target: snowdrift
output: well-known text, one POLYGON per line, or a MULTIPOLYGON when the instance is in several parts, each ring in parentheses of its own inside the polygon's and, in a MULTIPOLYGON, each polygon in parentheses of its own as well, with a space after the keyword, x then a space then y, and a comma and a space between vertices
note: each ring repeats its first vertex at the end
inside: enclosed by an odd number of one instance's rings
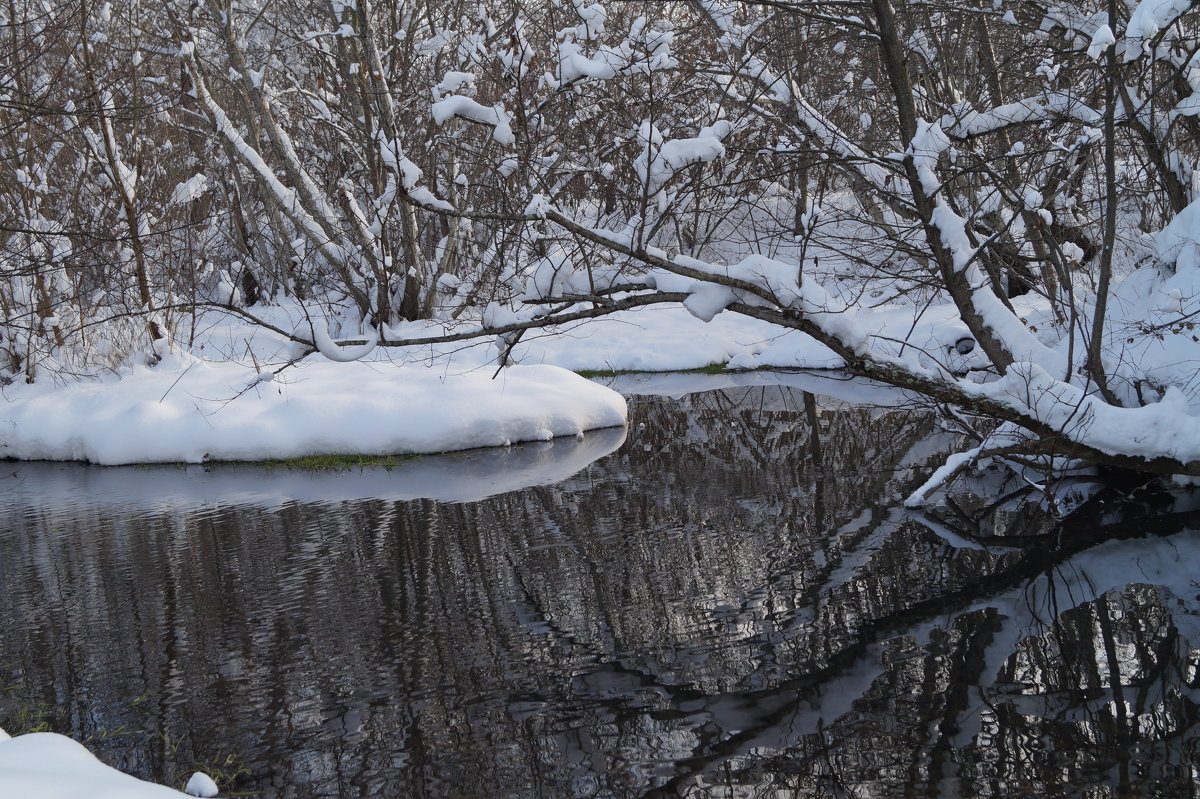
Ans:
POLYGON ((553 365, 514 366, 498 371, 493 368, 458 372, 374 361, 346 363, 304 362, 276 376, 234 364, 176 356, 152 368, 136 367, 118 377, 59 386, 53 384, 24 386, 0 405, 0 456, 26 460, 77 460, 106 465, 137 463, 283 459, 312 455, 348 453, 374 455, 445 452, 550 439, 625 424, 626 404, 620 394, 553 365))

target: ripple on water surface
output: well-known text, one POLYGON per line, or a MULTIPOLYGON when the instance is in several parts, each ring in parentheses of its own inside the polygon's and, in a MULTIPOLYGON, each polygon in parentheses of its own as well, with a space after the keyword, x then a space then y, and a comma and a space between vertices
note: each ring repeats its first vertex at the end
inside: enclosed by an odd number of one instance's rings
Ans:
POLYGON ((220 764, 236 789, 268 797, 435 796, 639 796, 653 790, 685 795, 894 795, 902 791, 1002 797, 1034 790, 1082 794, 1097 789, 1167 797, 1191 782, 1197 705, 1190 679, 1200 639, 1189 567, 1200 555, 1190 533, 1033 554, 1026 548, 971 545, 901 510, 898 503, 958 441, 926 416, 900 407, 863 407, 815 395, 801 384, 728 386, 719 391, 633 398, 630 428, 542 444, 402 462, 395 467, 313 474, 239 466, 98 469, 64 464, 7 464, 0 495, 0 667, 12 688, 0 699, 0 725, 34 709, 120 767, 178 786, 198 764, 220 764))

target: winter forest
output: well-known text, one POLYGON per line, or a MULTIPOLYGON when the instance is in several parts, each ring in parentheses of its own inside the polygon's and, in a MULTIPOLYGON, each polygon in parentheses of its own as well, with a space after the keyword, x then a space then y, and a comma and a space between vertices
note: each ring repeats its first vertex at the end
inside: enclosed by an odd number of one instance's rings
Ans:
POLYGON ((3 0, 0 4, 0 463, 0 606, 0 727, 0 792, 41 799, 56 768, 124 796, 178 796, 93 767, 88 753, 32 740, 46 729, 69 731, 120 769, 208 797, 249 783, 266 797, 381 795, 376 786, 444 778, 424 795, 715 796, 719 773, 746 796, 896 795, 883 752, 912 752, 901 785, 933 795, 1052 795, 1062 780, 1120 785, 1124 797, 1194 789, 1198 642, 1187 532, 1133 545, 1088 498, 1127 485, 1177 509, 1200 479, 1200 13, 1184 0, 3 0), (301 478, 245 465, 315 455, 387 457, 380 471, 301 478), (1137 769, 1122 751, 1191 739, 1188 756, 1137 769), (197 465, 145 473, 16 461, 197 465), (296 737, 268 745, 252 733, 268 715, 296 737), (1031 742, 1053 738, 1079 761, 1049 763, 1031 742), (743 395, 695 390, 696 371, 714 373, 743 395), (52 710, 8 712, 21 685, 52 710), (120 731, 146 728, 158 737, 126 745, 120 731), (88 637, 106 629, 138 653, 88 637))
POLYGON ((194 347, 198 330, 220 315, 272 330, 292 342, 291 359, 313 351, 346 361, 368 349, 496 336, 499 362, 527 331, 655 304, 680 303, 702 321, 724 311, 800 331, 831 350, 850 372, 912 390, 949 409, 1003 422, 974 455, 1075 458, 1169 475, 1200 472, 1200 430, 1190 414, 1196 400, 1197 229, 1197 40, 1187 4, 1168 0, 1098 6, 1036 3, 550 2, 540 3, 9 3, 3 21, 0 348, 5 383, 63 382, 194 347), (282 304, 301 312, 285 329, 268 309, 282 304))

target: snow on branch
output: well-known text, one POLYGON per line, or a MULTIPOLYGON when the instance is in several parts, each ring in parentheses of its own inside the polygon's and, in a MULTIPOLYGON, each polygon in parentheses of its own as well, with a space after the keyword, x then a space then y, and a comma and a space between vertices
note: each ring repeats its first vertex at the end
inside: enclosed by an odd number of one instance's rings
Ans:
POLYGON ((422 170, 405 155, 399 141, 387 139, 382 132, 378 132, 378 142, 381 158, 387 168, 400 177, 401 185, 405 190, 411 190, 419 181, 422 175, 422 170))
POLYGON ((1159 32, 1173 24, 1178 18, 1192 7, 1192 0, 1141 0, 1130 16, 1129 22, 1126 28, 1126 36, 1120 47, 1120 54, 1125 62, 1133 61, 1143 54, 1149 43, 1159 32))
POLYGON ((584 0, 571 0, 576 11, 582 23, 577 27, 577 35, 581 38, 589 41, 597 39, 604 33, 607 19, 607 10, 599 3, 589 3, 585 4, 584 0))
POLYGON ((958 108, 955 113, 942 116, 941 125, 947 135, 955 139, 967 139, 1022 124, 1042 123, 1055 117, 1073 119, 1087 125, 1099 125, 1102 114, 1084 103, 1079 96, 1064 91, 1046 91, 1041 94, 1023 99, 979 113, 967 107, 958 108))
POLYGON ((204 193, 207 189, 208 177, 202 173, 198 173, 187 180, 176 185, 168 202, 171 205, 182 205, 190 202, 204 193))
POLYGON ((312 343, 323 356, 332 361, 346 363, 361 359, 373 352, 379 341, 378 331, 372 329, 368 331, 365 343, 348 346, 344 346, 334 341, 330 335, 326 323, 322 321, 316 321, 311 324, 313 339, 312 343))
POLYGON ((198 76, 193 76, 197 97, 207 110, 217 129, 229 142, 233 149, 253 171, 261 182, 274 197, 286 215, 297 224, 316 247, 332 258, 335 263, 347 263, 347 255, 340 246, 332 242, 317 222, 304 209, 295 191, 285 186, 266 163, 256 149, 246 142, 222 108, 215 102, 198 76))
POLYGON ((642 280, 645 287, 658 292, 682 296, 685 307, 698 318, 706 322, 730 306, 774 312, 797 312, 812 332, 818 332, 822 343, 832 344, 838 352, 852 355, 867 353, 869 336, 867 327, 860 322, 858 311, 835 298, 821 283, 801 274, 798 265, 755 254, 733 264, 714 264, 684 255, 667 258, 666 254, 653 248, 634 250, 627 238, 613 232, 582 227, 568 221, 556 213, 549 217, 588 239, 635 257, 654 267, 642 280))
POLYGON ((627 66, 628 61, 618 53, 603 47, 594 59, 584 55, 579 45, 573 42, 564 42, 559 45, 558 68, 558 81, 564 85, 576 82, 583 78, 606 80, 614 77, 627 66))
POLYGON ((511 127, 512 115, 499 104, 489 107, 483 105, 470 98, 459 95, 450 95, 432 105, 432 118, 437 125, 443 125, 451 118, 456 116, 474 122, 491 126, 493 130, 493 138, 501 144, 512 145, 516 140, 511 127))
POLYGON ((877 188, 884 188, 888 182, 888 171, 883 167, 826 115, 804 97, 797 86, 777 74, 762 60, 752 55, 742 58, 738 76, 755 82, 772 101, 788 107, 804 130, 825 148, 841 157, 869 184, 877 188))
POLYGON ((634 168, 645 186, 648 195, 653 196, 680 170, 692 164, 713 161, 725 155, 725 149, 722 140, 729 135, 731 127, 729 122, 722 120, 701 129, 698 135, 692 138, 666 140, 658 130, 649 120, 644 120, 639 128, 638 137, 644 148, 634 162, 634 168))
POLYGON ((1037 360, 1065 377, 1067 365, 1062 354, 1042 344, 1012 310, 999 299, 991 288, 991 283, 977 262, 976 257, 980 249, 973 244, 967 232, 967 220, 953 210, 940 192, 941 183, 935 172, 941 155, 950 147, 950 141, 941 123, 917 120, 917 131, 904 154, 912 161, 923 191, 932 198, 934 205, 929 222, 936 232, 939 243, 951 257, 953 270, 963 275, 969 288, 971 307, 994 338, 1017 360, 1037 360))
MULTIPOLYGON (((672 53, 674 31, 660 27, 648 25, 645 17, 639 17, 634 20, 629 33, 619 47, 600 46, 594 56, 585 55, 579 44, 569 39, 560 43, 558 48, 557 81, 561 87, 567 87, 584 79, 608 80, 622 74, 639 73, 645 74, 678 68, 678 62, 672 53)), ((586 41, 596 37, 591 34, 592 29, 580 26, 577 37, 586 41)), ((581 10, 591 12, 598 8, 598 3, 581 10)))
POLYGON ((1165 457, 1200 468, 1200 425, 1191 413, 1187 398, 1178 388, 1169 387, 1159 402, 1136 408, 1122 408, 1107 404, 1099 396, 1087 394, 1081 387, 1056 379, 1040 366, 1030 362, 1018 362, 999 380, 969 387, 968 391, 1008 404, 1035 419, 1046 427, 1058 431, 1073 442, 1110 455, 1146 459, 1165 457))

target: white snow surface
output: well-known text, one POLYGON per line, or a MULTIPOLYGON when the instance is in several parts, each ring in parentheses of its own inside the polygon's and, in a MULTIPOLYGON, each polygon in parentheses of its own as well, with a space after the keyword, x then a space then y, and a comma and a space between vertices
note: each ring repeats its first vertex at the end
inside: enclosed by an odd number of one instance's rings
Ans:
POLYGON ((1124 61, 1132 61, 1140 55, 1145 41, 1153 38, 1158 32, 1172 23, 1192 5, 1188 0, 1141 0, 1130 16, 1126 31, 1126 35, 1129 41, 1124 46, 1124 61))
POLYGON ((618 69, 624 66, 624 60, 616 54, 603 49, 595 59, 585 56, 578 45, 572 42, 564 42, 559 45, 558 76, 560 83, 567 84, 585 78, 605 80, 615 77, 618 69))
MULTIPOLYGON (((652 306, 526 334, 511 352, 516 364, 496 373, 494 339, 400 348, 377 347, 362 360, 340 363, 316 353, 274 375, 294 354, 292 342, 253 324, 209 314, 198 318, 199 335, 188 353, 178 346, 155 366, 126 366, 113 373, 73 382, 14 383, 0 389, 0 456, 29 460, 81 460, 101 464, 269 459, 340 453, 375 454, 443 452, 547 439, 625 423, 625 403, 620 394, 565 370, 664 371, 700 368, 716 363, 747 369, 763 366, 827 369, 843 366, 842 359, 807 335, 732 313, 717 313, 730 294, 714 289, 710 308, 698 308, 706 293, 700 284, 690 303, 652 306), (696 311, 716 313, 709 324, 697 319, 696 311)), ((927 368, 962 369, 976 356, 960 356, 952 350, 963 329, 951 307, 937 304, 917 314, 903 305, 874 311, 856 321, 853 313, 815 313, 820 325, 845 326, 893 355, 918 359, 927 368), (887 341, 908 339, 904 347, 887 341)), ((256 306, 251 310, 281 330, 316 331, 323 349, 334 355, 361 354, 374 345, 375 333, 357 337, 367 344, 340 348, 328 334, 325 321, 298 306, 256 306)), ((819 300, 807 278, 801 290, 793 271, 770 259, 754 257, 732 267, 729 273, 760 284, 790 301, 819 300)), ((563 258, 549 258, 534 278, 559 291, 587 281, 610 281, 611 275, 578 270, 563 258)), ((464 326, 425 322, 380 328, 386 340, 444 334, 464 326)), ((489 315, 492 323, 519 321, 520 315, 499 306, 489 315)), ((690 287, 697 281, 677 278, 690 287)))
POLYGON ((310 359, 270 379, 246 366, 176 355, 153 367, 136 366, 115 377, 60 386, 35 384, 9 394, 10 402, 0 403, 0 455, 21 459, 80 460, 107 465, 147 462, 202 462, 212 460, 255 460, 341 453, 381 454, 442 452, 581 434, 587 430, 624 424, 626 402, 619 394, 556 366, 534 365, 505 368, 493 379, 494 367, 451 370, 379 361, 340 363, 310 359))
POLYGON ((1109 46, 1115 44, 1116 40, 1113 32, 1108 24, 1102 24, 1093 35, 1088 48, 1088 56, 1093 59, 1099 59, 1109 46))
POLYGON ((141 781, 103 764, 82 745, 64 736, 52 733, 33 733, 10 738, 0 730, 0 797, 26 799, 182 799, 188 795, 165 787, 141 781))
POLYGON ((1095 395, 1088 395, 1078 386, 1057 380, 1036 364, 1018 361, 1000 380, 976 386, 976 392, 1017 407, 1050 426, 1066 431, 1073 439, 1106 453, 1152 459, 1159 456, 1172 457, 1185 463, 1200 460, 1200 424, 1191 413, 1188 398, 1175 386, 1168 387, 1160 401, 1143 407, 1125 408, 1108 405, 1095 395))
POLYGON ((202 772, 195 772, 189 780, 185 788, 185 793, 192 796, 201 797, 205 799, 210 799, 218 796, 219 791, 217 786, 213 780, 207 775, 202 772))
POLYGON ((703 128, 695 138, 665 139, 650 121, 646 119, 641 126, 638 137, 645 149, 634 161, 635 170, 651 195, 656 193, 680 170, 692 164, 717 160, 725 155, 725 149, 722 140, 730 134, 731 124, 723 119, 712 126, 703 128))

